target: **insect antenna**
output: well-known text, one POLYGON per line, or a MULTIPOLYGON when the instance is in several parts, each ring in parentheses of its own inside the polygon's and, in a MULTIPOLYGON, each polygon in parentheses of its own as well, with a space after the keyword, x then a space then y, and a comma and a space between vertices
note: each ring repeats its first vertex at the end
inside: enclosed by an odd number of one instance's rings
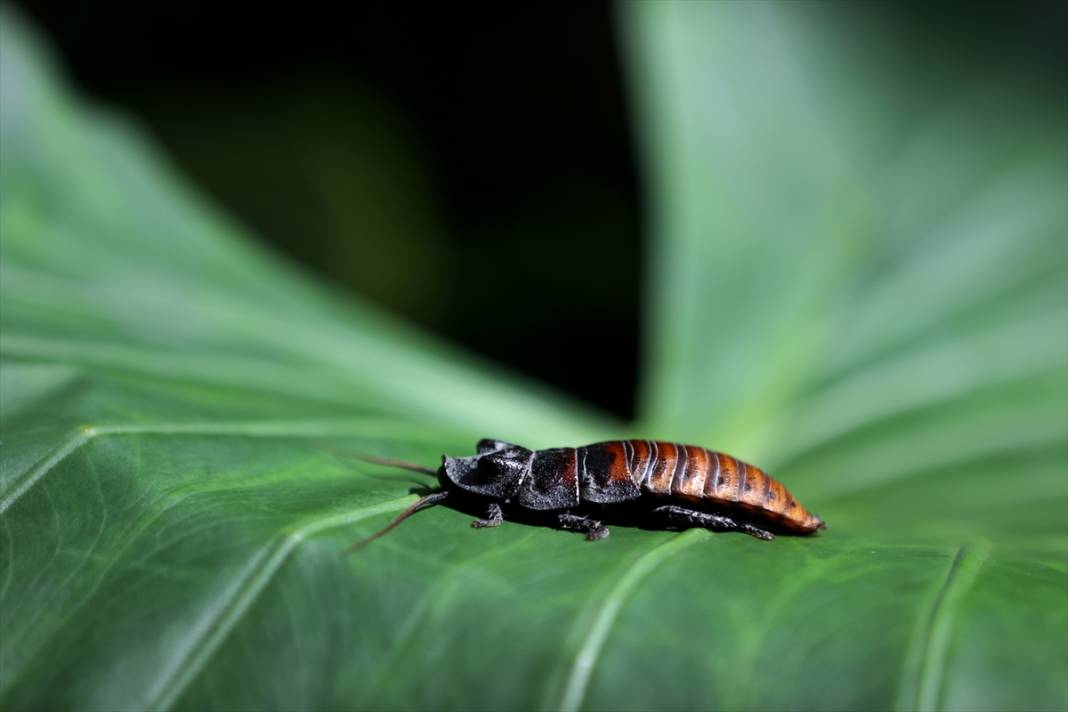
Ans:
POLYGON ((424 507, 433 505, 442 502, 448 495, 448 491, 435 491, 424 496, 411 505, 399 515, 387 526, 373 535, 353 544, 346 549, 345 553, 349 554, 360 549, 391 531, 406 519, 424 507))
POLYGON ((438 470, 417 464, 392 458, 379 457, 358 452, 341 449, 319 442, 315 442, 314 447, 340 457, 356 458, 368 462, 398 468, 429 475, 436 478, 438 470))
POLYGON ((429 475, 433 477, 437 477, 437 470, 414 463, 391 458, 386 458, 361 454, 355 454, 356 457, 365 461, 377 464, 398 468, 429 475))

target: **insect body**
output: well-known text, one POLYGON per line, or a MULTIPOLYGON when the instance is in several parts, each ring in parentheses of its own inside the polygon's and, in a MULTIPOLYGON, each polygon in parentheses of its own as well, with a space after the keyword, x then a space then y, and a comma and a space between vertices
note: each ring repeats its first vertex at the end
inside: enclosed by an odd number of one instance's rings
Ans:
POLYGON ((728 455, 699 447, 644 440, 607 441, 577 448, 559 448, 534 451, 502 441, 481 440, 473 457, 444 457, 439 471, 390 460, 375 461, 436 475, 442 488, 415 503, 375 539, 423 506, 455 497, 480 500, 487 516, 472 523, 476 527, 498 526, 504 519, 504 507, 553 514, 559 527, 584 532, 589 540, 603 539, 610 531, 595 514, 625 507, 665 524, 743 532, 761 539, 773 539, 773 532, 808 535, 826 527, 823 521, 803 507, 780 482, 753 466, 728 455))

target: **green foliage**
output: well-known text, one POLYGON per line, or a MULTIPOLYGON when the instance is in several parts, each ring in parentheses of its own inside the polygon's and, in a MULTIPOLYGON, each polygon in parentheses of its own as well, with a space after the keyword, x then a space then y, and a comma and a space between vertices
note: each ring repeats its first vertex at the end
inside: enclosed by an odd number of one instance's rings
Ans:
POLYGON ((352 558, 340 552, 412 501, 406 480, 316 446, 320 444, 434 463, 441 452, 462 453, 487 434, 543 447, 624 434, 620 426, 548 392, 499 374, 295 273, 204 206, 128 125, 69 97, 19 18, 3 15, 0 38, 0 352, 0 708, 613 709, 1063 709, 1068 703, 1068 479, 1068 346, 1065 103, 996 77, 929 65, 879 41, 866 11, 846 21, 810 4, 648 4, 625 6, 623 23, 651 190, 654 234, 643 416, 631 431, 722 448, 768 467, 831 524, 820 537, 762 542, 739 536, 617 528, 603 543, 516 524, 478 533, 454 510, 432 508, 352 558), (929 87, 903 83, 927 75, 929 87))

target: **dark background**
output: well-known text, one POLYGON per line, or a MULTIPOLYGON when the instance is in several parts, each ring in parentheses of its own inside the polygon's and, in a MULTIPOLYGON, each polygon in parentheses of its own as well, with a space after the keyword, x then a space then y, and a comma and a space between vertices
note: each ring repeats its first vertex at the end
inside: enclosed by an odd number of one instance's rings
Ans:
MULTIPOLYGON (((78 86, 91 96, 131 114, 153 134, 187 175, 250 230, 302 264, 400 316, 626 418, 633 413, 639 355, 645 215, 612 5, 604 2, 530 5, 381 4, 341 13, 296 5, 221 8, 172 2, 115 5, 50 1, 21 6, 51 38, 78 86)), ((878 5, 889 31, 938 55, 1065 77, 1067 3, 878 5)))

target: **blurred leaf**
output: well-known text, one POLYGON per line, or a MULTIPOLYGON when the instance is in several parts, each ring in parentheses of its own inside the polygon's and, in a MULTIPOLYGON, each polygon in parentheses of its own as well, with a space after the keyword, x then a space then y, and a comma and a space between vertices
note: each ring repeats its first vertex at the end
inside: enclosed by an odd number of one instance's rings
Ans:
MULTIPOLYGON (((754 604, 777 620, 775 648, 764 631, 755 635, 776 673, 774 689, 755 687, 754 658, 732 666, 716 687, 723 708, 838 708, 1063 709, 1068 702, 1068 466, 1068 241, 1065 92, 948 61, 936 67, 892 40, 884 8, 796 3, 634 3, 625 14, 652 198, 654 244, 643 429, 714 446, 769 465, 832 524, 822 546, 837 566, 783 558, 775 582, 790 602, 770 595, 754 604), (897 621, 881 609, 902 595, 917 596, 897 621), (871 590, 837 598, 845 575, 871 590), (941 584, 905 579, 942 570, 941 584)), ((704 589, 709 616, 754 599, 749 586, 716 581, 704 589)), ((730 632, 710 628, 704 640, 734 650, 754 636, 750 623, 730 632)))
POLYGON ((428 167, 404 118, 384 100, 352 80, 312 78, 276 77, 267 85, 245 92, 164 92, 145 109, 182 164, 209 194, 225 196, 227 208, 253 222, 258 233, 269 232, 285 252, 312 264, 329 277, 403 313, 426 318, 449 308, 450 283, 457 272, 456 259, 441 236, 442 224, 428 167))
POLYGON ((0 353, 0 708, 650 709, 1063 708, 1068 700, 1066 381, 1063 99, 1034 112, 1025 90, 1006 98, 990 76, 970 91, 962 77, 931 76, 957 92, 950 100, 904 82, 918 74, 866 24, 841 26, 813 4, 626 5, 626 22, 644 127, 659 253, 651 282, 649 369, 642 432, 717 446, 766 463, 832 523, 820 538, 775 540, 616 528, 609 540, 590 546, 571 534, 513 524, 475 533, 455 510, 433 508, 352 558, 339 552, 411 501, 408 480, 313 447, 318 443, 431 462, 490 434, 540 446, 574 444, 622 431, 562 399, 508 379, 292 273, 198 203, 133 131, 114 118, 73 102, 51 78, 25 27, 8 14, 0 26, 0 353))
POLYGON ((77 106, 54 84, 26 47, 30 41, 10 16, 5 21, 3 65, 3 130, 2 201, 5 355, 165 378, 172 377, 333 404, 333 412, 379 411, 490 430, 551 441, 604 422, 557 397, 515 385, 485 364, 478 364, 347 298, 335 298, 242 238, 239 229, 207 211, 176 178, 168 174, 135 131, 111 115, 77 106))

